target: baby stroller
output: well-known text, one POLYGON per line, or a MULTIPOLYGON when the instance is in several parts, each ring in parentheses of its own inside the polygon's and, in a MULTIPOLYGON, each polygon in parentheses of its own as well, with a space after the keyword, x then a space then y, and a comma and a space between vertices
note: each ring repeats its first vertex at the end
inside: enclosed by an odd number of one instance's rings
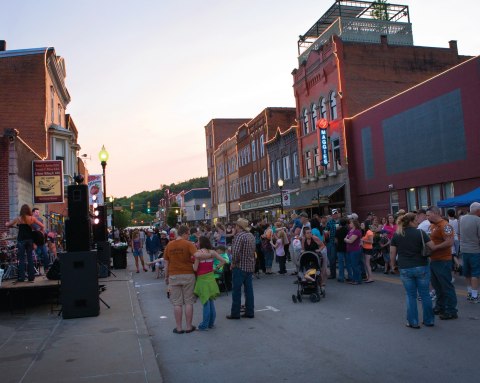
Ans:
POLYGON ((309 298, 312 303, 319 302, 321 297, 325 297, 326 293, 324 288, 322 286, 322 279, 321 275, 322 265, 322 259, 321 255, 311 251, 305 251, 300 255, 299 264, 299 270, 297 274, 297 294, 292 295, 293 303, 302 302, 302 295, 309 295, 309 298))

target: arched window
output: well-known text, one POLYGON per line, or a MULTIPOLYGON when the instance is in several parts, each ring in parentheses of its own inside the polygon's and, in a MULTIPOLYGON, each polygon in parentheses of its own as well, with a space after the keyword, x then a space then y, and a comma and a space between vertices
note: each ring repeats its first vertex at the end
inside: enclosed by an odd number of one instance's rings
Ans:
POLYGON ((316 104, 312 104, 311 109, 312 128, 312 131, 314 131, 316 130, 317 114, 317 106, 316 104))
POLYGON ((331 120, 333 120, 337 119, 338 116, 337 113, 336 94, 333 90, 330 95, 330 112, 331 120))
POLYGON ((309 125, 308 114, 308 110, 306 109, 304 109, 303 114, 303 131, 304 135, 307 135, 309 132, 309 125))
POLYGON ((327 118, 327 111, 326 104, 326 100, 325 98, 321 98, 320 103, 320 118, 325 119, 327 118))

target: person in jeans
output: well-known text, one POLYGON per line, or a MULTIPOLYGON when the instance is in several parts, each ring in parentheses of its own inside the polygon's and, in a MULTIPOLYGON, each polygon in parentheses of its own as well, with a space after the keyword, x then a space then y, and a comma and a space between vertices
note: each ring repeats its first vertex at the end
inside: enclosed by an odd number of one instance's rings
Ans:
POLYGON ((441 211, 437 206, 432 206, 427 209, 426 215, 431 224, 430 229, 430 237, 435 246, 432 250, 430 267, 431 271, 431 283, 436 292, 437 298, 434 313, 439 316, 442 320, 458 319, 457 310, 457 299, 455 289, 451 281, 452 259, 451 252, 451 248, 454 242, 454 230, 450 224, 441 216, 441 211))
POLYGON ((459 229, 460 233, 460 247, 464 265, 463 266, 463 275, 465 276, 467 283, 467 300, 473 303, 480 303, 478 292, 480 272, 480 203, 475 202, 470 205, 470 214, 463 216, 460 222, 459 229))
POLYGON ((155 272, 155 264, 154 260, 157 259, 159 254, 161 250, 161 246, 160 239, 157 234, 156 235, 152 229, 148 229, 147 232, 147 237, 145 241, 145 247, 150 260, 149 264, 151 265, 152 271, 153 272, 155 272))
POLYGON ((29 282, 33 282, 35 278, 35 272, 32 253, 33 253, 32 225, 36 225, 43 233, 44 227, 43 223, 35 218, 29 205, 25 204, 21 207, 19 216, 10 221, 5 222, 6 227, 11 228, 16 226, 18 228, 17 243, 17 257, 19 262, 17 282, 24 282, 25 278, 25 259, 27 259, 28 277, 29 282))
POLYGON ((254 297, 252 276, 255 270, 255 237, 250 232, 249 221, 240 217, 236 222, 236 234, 232 243, 232 276, 233 284, 231 313, 225 317, 228 319, 240 319, 241 301, 241 287, 244 286, 245 300, 245 312, 241 317, 254 318, 254 297))
POLYGON ((423 317, 423 324, 429 327, 434 326, 434 316, 432 302, 429 295, 430 269, 428 263, 428 258, 422 256, 423 242, 427 247, 434 248, 433 243, 425 232, 417 229, 416 216, 414 213, 408 213, 399 218, 397 231, 392 238, 390 249, 390 262, 393 269, 397 255, 398 267, 400 271, 400 277, 402 281, 406 292, 407 320, 406 326, 410 328, 418 329, 420 328, 418 316, 417 301, 417 291, 422 299, 423 317))
MULTIPOLYGON (((336 279, 336 265, 338 254, 337 256, 336 243, 336 233, 337 223, 339 218, 339 214, 337 209, 332 209, 332 213, 330 218, 326 224, 324 232, 325 244, 326 242, 330 271, 330 275, 329 279, 336 279)), ((338 279, 344 278, 343 276, 338 279)))
POLYGON ((362 233, 358 219, 351 219, 349 225, 349 230, 344 240, 346 244, 347 256, 351 265, 352 269, 352 281, 349 282, 350 284, 357 285, 362 283, 361 266, 361 247, 360 242, 362 233))
POLYGON ((350 282, 353 278, 353 275, 351 265, 346 266, 346 255, 347 257, 346 248, 346 244, 344 240, 348 233, 348 222, 346 218, 340 219, 339 227, 335 233, 336 249, 336 253, 338 261, 338 275, 337 282, 345 282, 345 267, 347 270, 348 279, 350 282))

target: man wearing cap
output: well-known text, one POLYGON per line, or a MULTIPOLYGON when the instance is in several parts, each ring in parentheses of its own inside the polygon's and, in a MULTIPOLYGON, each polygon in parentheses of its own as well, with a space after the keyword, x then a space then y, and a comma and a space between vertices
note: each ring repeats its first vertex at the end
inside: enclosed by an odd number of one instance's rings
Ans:
POLYGON ((309 215, 305 212, 303 212, 299 215, 302 226, 300 234, 300 238, 303 238, 305 228, 311 228, 311 225, 308 216, 309 215))
MULTIPOLYGON (((145 247, 150 259, 150 262, 158 258, 159 253, 161 249, 160 239, 154 232, 150 227, 148 230, 147 228, 147 237, 145 243, 145 247)), ((152 272, 155 272, 155 263, 153 263, 152 266, 152 272)))
POLYGON ((326 225, 324 233, 327 247, 327 254, 329 262, 330 268, 330 275, 328 279, 336 279, 336 242, 335 244, 337 222, 339 217, 338 216, 338 209, 332 209, 331 217, 328 221, 326 225))
POLYGON ((232 271, 232 281, 233 285, 232 292, 232 300, 231 313, 225 317, 228 319, 240 319, 241 301, 241 287, 244 286, 245 302, 245 312, 241 317, 250 318, 254 318, 254 311, 253 274, 255 270, 255 237, 250 232, 249 221, 240 217, 236 222, 236 233, 232 242, 232 261, 231 265, 232 271))

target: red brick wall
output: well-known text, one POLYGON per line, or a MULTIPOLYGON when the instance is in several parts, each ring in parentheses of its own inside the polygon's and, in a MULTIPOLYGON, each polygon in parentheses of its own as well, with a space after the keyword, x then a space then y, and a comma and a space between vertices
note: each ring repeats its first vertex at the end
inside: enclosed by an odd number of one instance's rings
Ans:
POLYGON ((36 152, 42 156, 46 156, 47 145, 46 144, 47 137, 45 129, 45 118, 47 109, 46 98, 46 72, 43 54, 0 58, 0 132, 7 128, 14 128, 18 130, 20 135, 36 152))
POLYGON ((5 232, 4 223, 10 219, 9 214, 9 202, 8 179, 8 152, 9 142, 8 138, 4 137, 0 139, 0 225, 2 225, 0 232, 5 232))

